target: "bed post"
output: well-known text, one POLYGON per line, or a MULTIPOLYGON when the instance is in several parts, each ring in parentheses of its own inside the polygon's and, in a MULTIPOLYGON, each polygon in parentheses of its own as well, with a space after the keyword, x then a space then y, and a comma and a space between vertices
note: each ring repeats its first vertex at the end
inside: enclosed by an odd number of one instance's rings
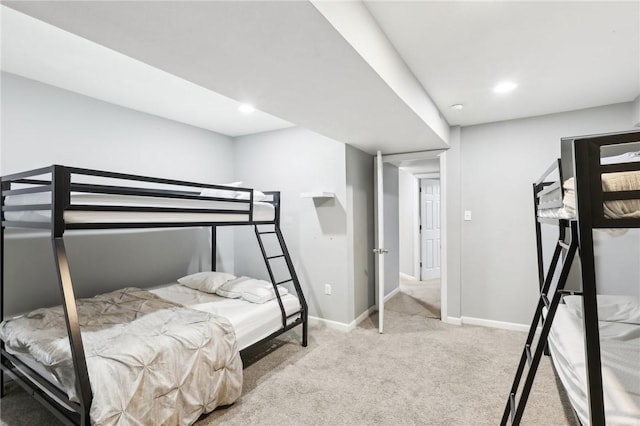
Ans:
POLYGON ((605 421, 602 382, 601 359, 598 316, 597 311, 596 280, 593 241, 593 227, 594 219, 592 209, 593 204, 602 206, 603 200, 592 200, 592 192, 601 193, 602 184, 600 175, 597 171, 600 166, 600 146, 590 141, 577 139, 574 143, 574 168, 576 187, 578 232, 581 261, 583 305, 583 319, 589 410, 592 425, 604 425, 605 421))
MULTIPOLYGON (((4 261, 5 228, 4 221, 4 191, 10 190, 10 182, 1 182, 0 186, 2 193, 0 197, 0 217, 1 221, 0 232, 0 321, 4 320, 4 261)), ((4 371, 0 369, 0 398, 5 397, 4 376, 4 371)), ((0 344, 0 349, 4 350, 4 340, 0 344)), ((3 361, 1 354, 0 363, 3 361)))
POLYGON ((538 268, 538 272, 539 288, 541 291, 544 284, 544 272, 543 257, 542 246, 541 227, 540 223, 538 219, 538 202, 537 197, 539 190, 539 184, 535 183, 533 185, 534 220, 535 222, 536 242, 537 254, 538 268))
POLYGON ((217 226, 211 226, 211 270, 216 272, 217 264, 216 254, 217 250, 217 226))
POLYGON ((63 214, 70 203, 70 172, 64 167, 56 165, 52 169, 52 201, 51 234, 52 245, 65 316, 66 325, 68 334, 76 381, 76 389, 82 409, 81 415, 81 424, 90 425, 89 413, 92 401, 92 393, 83 345, 75 297, 63 237, 65 227, 63 214))

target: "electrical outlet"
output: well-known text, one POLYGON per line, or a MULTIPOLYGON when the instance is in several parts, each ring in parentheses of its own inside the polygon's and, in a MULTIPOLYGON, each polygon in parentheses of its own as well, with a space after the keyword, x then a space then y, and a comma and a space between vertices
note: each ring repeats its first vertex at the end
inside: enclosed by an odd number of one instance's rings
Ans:
POLYGON ((471 221, 472 219, 472 215, 470 210, 466 210, 468 211, 464 211, 464 220, 467 221, 471 221))
POLYGON ((325 286, 324 291, 326 295, 331 295, 332 293, 332 289, 330 284, 325 284, 325 286))

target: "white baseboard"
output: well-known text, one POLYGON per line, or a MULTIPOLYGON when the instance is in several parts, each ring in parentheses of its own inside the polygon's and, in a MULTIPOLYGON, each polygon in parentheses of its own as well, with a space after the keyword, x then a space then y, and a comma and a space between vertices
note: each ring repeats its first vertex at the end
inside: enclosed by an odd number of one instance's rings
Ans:
POLYGON ((354 321, 354 328, 372 314, 377 311, 377 307, 375 305, 370 307, 356 318, 354 321))
POLYGON ((442 321, 448 324, 454 325, 458 325, 458 326, 462 325, 462 318, 458 317, 449 317, 442 319, 442 321))
POLYGON ((353 321, 349 324, 317 317, 309 316, 308 318, 310 326, 322 326, 333 329, 338 331, 347 332, 352 331, 355 327, 355 321, 353 321))
POLYGON ((384 297, 384 302, 386 302, 394 296, 400 291, 400 288, 398 287, 384 297))
POLYGON ((400 278, 403 279, 411 281, 417 281, 417 278, 411 275, 401 272, 400 273, 400 278))
POLYGON ((513 323, 509 322, 498 321, 471 317, 462 316, 460 319, 462 324, 483 326, 486 327, 503 329, 517 331, 528 332, 530 326, 526 324, 513 323))
POLYGON ((366 310, 358 316, 355 320, 348 324, 316 317, 310 316, 308 317, 310 325, 322 326, 343 332, 349 332, 356 328, 356 326, 367 318, 373 313, 377 311, 377 307, 374 305, 366 310))

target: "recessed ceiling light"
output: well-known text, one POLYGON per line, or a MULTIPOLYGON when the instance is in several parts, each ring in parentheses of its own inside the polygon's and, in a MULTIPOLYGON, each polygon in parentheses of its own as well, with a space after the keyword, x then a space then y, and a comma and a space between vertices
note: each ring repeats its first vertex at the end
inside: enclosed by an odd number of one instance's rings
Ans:
POLYGON ((510 81, 506 81, 496 85, 493 89, 495 93, 506 93, 510 92, 516 88, 517 84, 510 81))
POLYGON ((462 105, 464 104, 454 104, 450 106, 450 109, 455 110, 462 110, 464 106, 462 105))
POLYGON ((247 114, 251 113, 255 111, 255 107, 253 105, 247 104, 241 104, 238 109, 241 112, 247 114))

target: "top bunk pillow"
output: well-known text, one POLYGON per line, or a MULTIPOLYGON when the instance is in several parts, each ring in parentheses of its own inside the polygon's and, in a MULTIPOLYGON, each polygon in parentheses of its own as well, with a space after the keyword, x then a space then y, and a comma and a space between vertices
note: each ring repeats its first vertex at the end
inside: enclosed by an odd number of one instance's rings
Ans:
MULTIPOLYGON (((631 296, 597 295, 598 311, 598 317, 599 321, 617 322, 635 324, 640 325, 640 297, 631 296)), ((582 319, 582 296, 571 295, 563 298, 570 312, 582 319)))
POLYGON ((218 288, 227 282, 236 278, 234 275, 224 272, 210 271, 206 271, 185 276, 176 280, 181 284, 190 288, 209 293, 215 293, 218 288))

